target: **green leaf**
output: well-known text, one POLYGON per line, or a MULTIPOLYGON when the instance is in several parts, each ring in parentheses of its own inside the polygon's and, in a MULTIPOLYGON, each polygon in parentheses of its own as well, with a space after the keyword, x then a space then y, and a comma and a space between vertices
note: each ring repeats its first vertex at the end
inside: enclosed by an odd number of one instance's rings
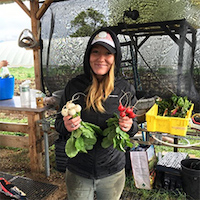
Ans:
POLYGON ((83 137, 85 145, 94 145, 95 144, 97 140, 95 136, 94 138, 89 138, 83 137))
POLYGON ((87 127, 89 126, 91 128, 95 131, 95 133, 102 135, 102 131, 100 127, 94 124, 88 122, 84 122, 87 127))
POLYGON ((87 153, 86 149, 85 148, 84 139, 82 137, 78 137, 80 138, 77 138, 75 142, 75 146, 78 151, 83 151, 81 152, 87 153))
POLYGON ((177 104, 181 107, 185 106, 184 105, 184 101, 182 97, 179 97, 178 102, 177 100, 177 104))
POLYGON ((88 138, 94 138, 95 137, 93 129, 90 130, 90 129, 83 127, 85 126, 81 126, 78 128, 80 128, 82 132, 82 136, 83 135, 88 138))
POLYGON ((115 124, 116 123, 118 123, 118 118, 110 118, 106 121, 108 126, 109 127, 115 124))
POLYGON ((116 128, 113 126, 109 126, 111 127, 107 127, 107 128, 103 130, 102 135, 105 136, 106 136, 114 129, 116 128))
POLYGON ((176 103, 178 99, 178 95, 177 97, 174 93, 171 98, 174 103, 176 104, 176 103))
POLYGON ((113 138, 113 147, 116 148, 117 146, 117 142, 116 138, 113 138))
POLYGON ((111 144, 112 146, 113 141, 112 143, 112 140, 110 140, 106 137, 104 138, 103 139, 101 144, 103 148, 108 148, 111 144))
POLYGON ((129 139, 129 135, 125 132, 121 130, 119 126, 116 128, 116 132, 119 134, 121 134, 119 135, 125 139, 129 139))
POLYGON ((78 153, 78 151, 75 146, 75 138, 74 137, 70 137, 67 141, 65 147, 65 151, 68 157, 72 158, 76 156, 78 153))
POLYGON ((113 140, 113 139, 116 135, 116 134, 115 130, 111 130, 108 135, 107 137, 109 140, 113 140))
POLYGON ((96 137, 92 138, 89 138, 83 137, 85 146, 86 151, 87 150, 92 150, 93 148, 93 144, 94 146, 97 140, 96 137))
POLYGON ((84 126, 84 128, 90 130, 88 131, 94 132, 94 131, 91 127, 90 125, 89 127, 89 124, 85 122, 82 121, 81 124, 83 129, 84 126))
POLYGON ((126 141, 126 145, 131 148, 133 147, 133 143, 129 142, 130 141, 126 141))
POLYGON ((122 143, 119 143, 119 147, 121 151, 125 152, 125 148, 124 150, 122 143))
POLYGON ((92 132, 84 130, 82 134, 87 138, 96 138, 96 137, 94 133, 95 132, 92 132))
POLYGON ((82 132, 80 128, 77 129, 73 131, 72 132, 73 137, 78 138, 81 136, 82 132))
POLYGON ((115 113, 114 112, 114 117, 117 119, 119 119, 119 116, 115 113))
POLYGON ((88 150, 92 150, 93 149, 93 145, 89 145, 85 144, 85 149, 88 150))

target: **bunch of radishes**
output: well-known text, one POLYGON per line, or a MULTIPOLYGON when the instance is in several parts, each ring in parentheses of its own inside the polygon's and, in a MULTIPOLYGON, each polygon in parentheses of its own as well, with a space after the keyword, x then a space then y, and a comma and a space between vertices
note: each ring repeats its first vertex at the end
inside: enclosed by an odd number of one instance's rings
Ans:
POLYGON ((130 118, 134 118, 138 116, 134 113, 133 108, 134 107, 126 107, 124 106, 120 103, 118 107, 118 109, 120 112, 120 116, 123 117, 128 116, 130 118))
MULTIPOLYGON (((92 149, 96 142, 97 141, 96 134, 101 134, 102 131, 98 125, 92 124, 88 122, 81 121, 78 129, 72 131, 70 137, 67 141, 65 147, 65 151, 68 157, 72 158, 76 156, 79 152, 82 153, 87 153, 87 151, 92 149)), ((80 94, 83 95, 85 95, 82 93, 77 93, 73 95, 72 100, 68 101, 63 107, 61 111, 61 113, 63 116, 67 116, 69 115, 73 117, 71 118, 75 118, 76 116, 80 116, 80 113, 82 109, 80 105, 78 104, 74 104, 73 102, 78 99, 80 94), (74 97, 78 95, 78 97, 76 98, 74 97)))
POLYGON ((138 116, 134 113, 133 109, 134 107, 135 106, 131 106, 123 105, 122 102, 121 102, 124 97, 128 95, 128 93, 126 93, 120 98, 119 103, 118 109, 120 112, 120 116, 123 117, 128 116, 130 118, 134 118, 138 116))
POLYGON ((81 107, 79 104, 75 104, 71 101, 73 100, 69 101, 65 104, 67 105, 64 105, 61 111, 61 113, 63 116, 67 116, 69 115, 73 117, 80 115, 80 112, 82 108, 81 107))
POLYGON ((80 92, 78 92, 73 95, 71 100, 66 103, 66 105, 64 105, 61 111, 61 113, 63 116, 67 116, 69 115, 73 117, 75 117, 79 115, 80 117, 80 113, 82 109, 82 107, 78 104, 72 103, 75 101, 79 99, 80 98, 80 94, 81 95, 85 96, 85 94, 80 92))

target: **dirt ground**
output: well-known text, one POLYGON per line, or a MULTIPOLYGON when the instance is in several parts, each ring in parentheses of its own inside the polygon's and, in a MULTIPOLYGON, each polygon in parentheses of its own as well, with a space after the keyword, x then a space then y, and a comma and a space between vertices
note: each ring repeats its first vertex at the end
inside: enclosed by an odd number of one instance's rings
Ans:
MULTIPOLYGON (((1 148, 0 151, 0 171, 3 172, 8 173, 15 176, 21 176, 29 178, 35 181, 39 181, 39 182, 52 184, 58 186, 58 189, 56 190, 46 198, 44 199, 51 200, 66 200, 67 198, 66 190, 65 186, 64 173, 60 172, 58 172, 55 168, 54 163, 51 163, 50 176, 46 178, 45 172, 46 171, 44 171, 40 173, 31 173, 30 171, 28 155, 28 150, 24 149, 17 149, 1 148)), ((53 157, 53 150, 51 150, 51 157, 53 157)))

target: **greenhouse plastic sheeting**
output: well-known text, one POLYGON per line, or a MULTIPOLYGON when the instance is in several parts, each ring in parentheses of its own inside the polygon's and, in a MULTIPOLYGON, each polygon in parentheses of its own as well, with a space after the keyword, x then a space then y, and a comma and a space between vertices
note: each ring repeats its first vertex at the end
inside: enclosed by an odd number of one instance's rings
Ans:
POLYGON ((7 41, 5 42, 0 42, 0 60, 8 60, 9 64, 9 66, 14 67, 21 67, 19 66, 26 67, 32 67, 34 66, 33 61, 33 52, 29 50, 23 49, 25 48, 20 48, 17 41, 7 41))
MULTIPOLYGON (((131 59, 133 60, 137 60, 137 72, 140 80, 137 90, 142 93, 146 97, 151 97, 156 95, 162 97, 166 97, 175 93, 178 95, 186 96, 196 104, 194 110, 199 110, 200 100, 200 49, 200 32, 197 28, 196 41, 196 45, 194 57, 192 57, 192 50, 189 44, 185 42, 183 50, 183 55, 181 71, 179 66, 179 49, 177 44, 167 35, 159 35, 148 38, 142 46, 138 49, 140 53, 134 58, 136 49, 133 49, 133 58, 131 55, 131 51, 129 46, 122 47, 123 60, 131 59)), ((71 21, 81 12, 91 7, 104 15, 106 20, 116 26, 116 22, 113 24, 115 17, 112 10, 117 8, 116 2, 112 7, 112 1, 105 0, 100 3, 96 0, 83 1, 81 0, 70 0, 54 3, 52 3, 41 20, 41 24, 42 30, 41 34, 43 43, 42 56, 42 76, 46 93, 52 94, 55 91, 62 89, 71 78, 82 72, 82 65, 84 53, 89 37, 81 37, 73 38, 69 36, 76 30, 71 25, 71 21), (107 3, 108 8, 105 7, 107 3), (112 16, 109 15, 111 12, 112 16)), ((130 75, 132 73, 130 81, 134 84, 135 75, 134 75, 132 70, 135 66, 131 66, 121 70, 121 75, 130 75)), ((129 37, 122 35, 117 35, 121 42, 129 41, 129 37)), ((192 41, 191 34, 186 34, 186 40, 192 41)), ((127 11, 130 5, 127 4, 127 5, 122 8, 127 11)), ((154 6, 155 1, 147 1, 149 6, 150 3, 154 6)), ((200 10, 194 14, 198 17, 200 14, 200 10)), ((145 38, 142 37, 138 38, 139 42, 145 38)), ((141 6, 138 5, 139 10, 142 12, 141 6)), ((181 15, 173 17, 180 19, 181 15)), ((187 4, 186 10, 189 9, 189 4, 187 4)), ((163 20, 167 20, 167 14, 163 20)), ((148 17, 153 21, 154 17, 148 17)), ((121 1, 117 1, 120 6, 121 1)), ((141 1, 144 5, 146 1, 141 1)), ((173 20, 170 15, 169 20, 173 20)), ((120 19, 122 20, 123 13, 120 19)))

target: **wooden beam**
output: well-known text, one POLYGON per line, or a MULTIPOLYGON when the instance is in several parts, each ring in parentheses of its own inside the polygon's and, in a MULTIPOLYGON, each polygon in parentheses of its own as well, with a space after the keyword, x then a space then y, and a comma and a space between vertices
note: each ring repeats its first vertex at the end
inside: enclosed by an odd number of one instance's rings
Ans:
POLYGON ((27 134, 29 133, 28 126, 27 124, 18 123, 6 122, 0 122, 0 131, 16 132, 27 133, 27 134))
POLYGON ((26 6, 21 0, 15 0, 15 1, 25 12, 29 17, 31 17, 30 12, 30 11, 26 6))
MULTIPOLYGON (((35 0, 34 1, 30 1, 30 8, 31 20, 32 32, 37 41, 39 41, 40 25, 40 21, 36 19, 36 14, 39 9, 39 2, 35 0)), ((40 61, 40 49, 38 48, 34 49, 33 48, 34 63, 35 81, 36 89, 41 90, 42 90, 41 74, 40 61)))
POLYGON ((4 146, 5 148, 5 146, 19 148, 27 148, 29 147, 28 138, 28 137, 17 136, 7 135, 0 135, 0 146, 4 146))
POLYGON ((37 12, 36 15, 36 19, 40 20, 43 15, 48 8, 54 0, 45 0, 45 1, 41 7, 37 12))

